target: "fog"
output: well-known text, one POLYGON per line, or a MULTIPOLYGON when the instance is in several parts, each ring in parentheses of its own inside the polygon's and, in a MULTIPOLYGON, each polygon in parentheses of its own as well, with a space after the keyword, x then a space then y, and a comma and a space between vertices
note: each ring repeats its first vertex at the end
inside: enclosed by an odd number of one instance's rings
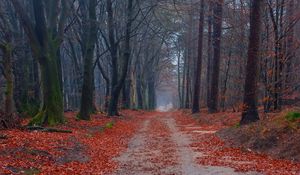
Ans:
POLYGON ((172 91, 165 89, 164 90, 160 90, 155 93, 157 93, 156 100, 156 109, 157 111, 166 112, 171 110, 175 108, 176 108, 176 106, 174 96, 177 96, 172 91))

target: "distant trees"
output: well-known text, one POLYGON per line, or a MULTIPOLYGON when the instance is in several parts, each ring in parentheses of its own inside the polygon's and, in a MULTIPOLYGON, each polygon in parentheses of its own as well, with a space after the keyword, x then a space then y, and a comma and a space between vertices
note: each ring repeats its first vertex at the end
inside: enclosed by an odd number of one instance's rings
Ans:
MULTIPOLYGON (((204 17, 208 24, 204 26, 203 39, 204 43, 203 48, 208 50, 203 54, 202 63, 202 76, 206 75, 206 79, 199 82, 198 65, 198 59, 195 55, 200 51, 193 46, 200 45, 193 42, 200 39, 195 35, 190 36, 190 33, 198 33, 194 24, 197 23, 195 14, 192 12, 201 8, 200 2, 192 1, 188 3, 182 3, 178 2, 175 7, 183 24, 187 25, 176 42, 176 48, 180 49, 176 55, 177 63, 177 74, 179 107, 184 108, 191 108, 192 112, 199 111, 200 106, 208 106, 208 112, 213 113, 218 111, 220 107, 224 110, 232 109, 235 112, 240 111, 244 111, 243 116, 251 110, 255 112, 255 105, 264 105, 265 113, 274 110, 280 110, 282 105, 289 104, 293 104, 299 99, 297 95, 298 87, 291 84, 300 82, 293 77, 293 73, 299 69, 299 62, 295 57, 295 51, 299 49, 299 45, 295 40, 295 29, 299 25, 300 13, 295 13, 295 9, 299 8, 299 4, 292 0, 285 0, 260 2, 260 6, 264 6, 264 12, 260 16, 261 21, 256 21, 262 25, 257 41, 250 44, 251 40, 247 40, 247 34, 252 32, 249 26, 249 15, 244 15, 251 13, 253 2, 249 3, 246 1, 229 1, 225 3, 221 0, 207 2, 206 14, 204 17), (252 47, 252 49, 248 49, 249 55, 246 54, 247 46, 252 47), (191 97, 193 100, 193 105, 189 106, 191 97), (258 49, 257 54, 252 52, 253 49, 258 49), (253 48, 254 45, 260 48, 253 48), (255 87, 252 82, 256 82, 255 87), (198 98, 198 89, 200 89, 198 98), (294 62, 294 66, 290 65, 294 62), (257 97, 249 97, 253 95, 257 97)), ((251 119, 258 120, 258 116, 251 119)))
POLYGON ((259 118, 257 108, 257 96, 258 88, 257 90, 258 74, 259 57, 260 41, 260 37, 261 25, 262 21, 261 16, 262 10, 263 0, 253 0, 251 6, 251 12, 250 17, 251 15, 250 24, 250 31, 248 51, 248 55, 246 73, 245 85, 244 98, 244 104, 243 109, 242 118, 240 122, 242 124, 247 124, 259 120, 259 118))
MULTIPOLYGON (((6 8, 2 14, 9 14, 17 30, 11 31, 5 17, 1 15, 1 34, 0 38, 1 44, 1 71, 0 82, 5 82, 5 112, 9 115, 15 112, 13 105, 15 99, 17 111, 25 115, 35 115, 31 121, 30 125, 53 125, 64 122, 63 110, 79 110, 78 119, 89 120, 92 113, 98 109, 108 112, 109 116, 117 115, 120 107, 127 108, 156 109, 156 89, 160 82, 160 75, 172 73, 172 69, 160 71, 173 60, 166 58, 168 51, 167 46, 172 34, 161 26, 161 22, 166 23, 162 13, 156 9, 160 2, 152 1, 143 2, 132 0, 119 2, 108 0, 102 1, 90 0, 86 1, 82 0, 71 1, 67 0, 55 0, 51 1, 41 0, 24 1, 18 0, 11 1, 1 1, 0 5, 6 8), (154 18, 154 11, 158 16, 154 18)), ((0 98, 4 94, 0 86, 0 98)))
POLYGON ((128 0, 124 1, 98 0, 34 0, 30 1, 10 0, 0 1, 1 12, 0 23, 0 67, 1 71, 0 80, 0 104, 7 117, 16 112, 25 115, 36 116, 31 120, 31 125, 53 125, 64 122, 63 111, 79 111, 78 119, 89 120, 95 110, 107 112, 109 116, 118 115, 120 109, 143 109, 152 110, 170 100, 181 108, 192 109, 192 113, 198 113, 201 107, 207 107, 210 113, 217 112, 220 108, 224 110, 244 111, 242 123, 258 119, 247 114, 255 113, 255 106, 263 105, 265 112, 280 110, 283 105, 295 103, 298 99, 300 81, 295 75, 300 70, 298 32, 300 15, 299 13, 299 1, 291 0, 266 1, 261 18, 260 36, 254 36, 252 21, 255 16, 251 15, 251 30, 249 26, 250 9, 259 2, 246 0, 236 1, 225 1, 221 0, 209 1, 160 1, 152 0, 146 1, 128 0), (248 32, 256 39, 247 41, 248 32))

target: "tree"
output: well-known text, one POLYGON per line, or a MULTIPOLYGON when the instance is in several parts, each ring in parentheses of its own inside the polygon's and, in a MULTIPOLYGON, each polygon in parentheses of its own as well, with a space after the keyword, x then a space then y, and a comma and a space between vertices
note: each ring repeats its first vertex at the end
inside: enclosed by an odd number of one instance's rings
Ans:
POLYGON ((33 0, 32 5, 34 13, 34 24, 18 0, 12 0, 12 2, 16 12, 19 16, 20 20, 29 40, 29 41, 33 55, 38 61, 41 71, 43 103, 37 115, 30 122, 31 125, 45 125, 43 124, 53 125, 64 122, 63 109, 63 100, 60 82, 59 71, 60 71, 58 54, 60 46, 63 41, 64 27, 68 10, 67 7, 66 0, 60 0, 47 1, 47 6, 53 7, 45 9, 45 1, 39 0, 33 0), (58 9, 60 3, 62 9, 60 15, 58 9))
MULTIPOLYGON (((288 37, 287 40, 287 61, 286 78, 286 82, 287 84, 290 83, 291 79, 290 76, 292 65, 291 67, 291 62, 292 60, 295 56, 295 49, 294 32, 294 28, 292 27, 287 37, 288 37)), ((294 15, 295 5, 294 0, 290 0, 289 2, 287 12, 288 10, 288 20, 289 26, 293 26, 294 22, 294 15)))
MULTIPOLYGON (((93 62, 95 46, 97 41, 97 25, 96 21, 97 19, 96 14, 97 0, 89 0, 88 3, 88 17, 87 24, 83 27, 85 28, 84 33, 86 36, 83 41, 83 46, 84 70, 84 74, 82 90, 81 105, 80 111, 78 115, 78 118, 84 120, 90 120, 90 114, 93 113, 93 103, 94 81, 94 71, 93 62)), ((87 5, 83 2, 87 1, 81 1, 83 6, 87 5)), ((82 7, 84 12, 87 8, 82 7)))
MULTIPOLYGON (((185 68, 185 89, 185 107, 186 109, 190 109, 191 105, 190 99, 191 93, 190 95, 191 89, 191 70, 192 65, 191 65, 193 54, 192 44, 193 38, 192 39, 193 27, 193 10, 191 9, 190 8, 188 16, 188 20, 189 24, 187 33, 185 53, 185 62, 184 60, 185 68)), ((191 6, 192 8, 192 3, 191 6)))
POLYGON ((240 124, 248 124, 255 121, 259 120, 259 117, 257 109, 257 91, 258 69, 259 59, 260 33, 262 20, 261 19, 261 8, 263 1, 264 0, 252 0, 251 12, 250 16, 250 31, 248 51, 248 55, 246 71, 245 87, 244 98, 244 107, 240 124))
POLYGON ((213 9, 213 3, 211 2, 209 2, 208 20, 208 33, 207 50, 207 70, 206 81, 207 91, 206 91, 207 99, 206 101, 208 107, 210 104, 210 96, 211 86, 210 88, 211 82, 211 76, 212 58, 212 33, 213 9))
POLYGON ((198 48, 198 57, 196 65, 195 77, 194 88, 193 98, 192 113, 198 113, 200 110, 200 106, 199 102, 200 98, 200 89, 201 79, 202 61, 203 44, 203 40, 204 22, 204 13, 205 7, 204 0, 201 0, 200 18, 199 21, 199 29, 198 48))
POLYGON ((118 115, 118 102, 121 90, 124 84, 127 74, 131 50, 130 45, 131 32, 131 28, 133 20, 132 18, 133 14, 133 0, 128 0, 127 10, 126 29, 124 38, 125 38, 123 51, 123 55, 120 67, 121 67, 121 71, 119 75, 118 52, 118 44, 116 40, 115 42, 115 34, 114 15, 112 7, 112 1, 110 0, 106 0, 107 4, 108 24, 109 38, 110 46, 109 50, 110 50, 112 62, 112 76, 111 81, 112 85, 111 92, 111 96, 109 105, 108 114, 110 116, 118 115))
MULTIPOLYGON (((12 27, 10 21, 8 20, 8 16, 2 15, 0 17, 0 25, 1 23, 0 32, 0 52, 2 52, 3 58, 0 65, 0 70, 6 81, 5 98, 4 102, 5 108, 4 106, 4 111, 0 111, 0 112, 4 112, 4 114, 0 113, 0 129, 3 128, 12 128, 18 126, 18 122, 17 118, 14 114, 15 110, 13 95, 14 95, 14 85, 13 64, 13 52, 14 48, 12 27)), ((0 7, 0 12, 5 15, 4 10, 1 5, 0 7)))
POLYGON ((219 85, 219 78, 220 66, 221 46, 222 26, 223 5, 223 0, 217 0, 214 5, 213 14, 214 14, 213 27, 213 50, 212 71, 212 78, 210 88, 211 86, 210 97, 209 101, 210 101, 208 108, 209 108, 209 112, 214 113, 218 111, 219 85))

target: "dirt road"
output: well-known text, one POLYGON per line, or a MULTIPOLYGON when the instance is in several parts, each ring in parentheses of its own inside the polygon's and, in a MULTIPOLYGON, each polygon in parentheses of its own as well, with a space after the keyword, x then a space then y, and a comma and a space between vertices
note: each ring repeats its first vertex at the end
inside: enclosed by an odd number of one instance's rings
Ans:
POLYGON ((192 139, 190 134, 180 130, 183 128, 188 128, 193 131, 194 134, 214 134, 214 131, 208 130, 204 130, 200 127, 196 127, 187 125, 177 125, 173 113, 159 113, 145 119, 141 127, 129 143, 127 151, 123 153, 115 159, 119 164, 119 169, 113 174, 118 175, 174 175, 236 175, 243 174, 254 175, 260 173, 254 172, 243 172, 245 173, 235 172, 233 168, 214 166, 203 166, 197 163, 196 159, 204 155, 204 153, 200 151, 196 151, 191 147, 192 139))

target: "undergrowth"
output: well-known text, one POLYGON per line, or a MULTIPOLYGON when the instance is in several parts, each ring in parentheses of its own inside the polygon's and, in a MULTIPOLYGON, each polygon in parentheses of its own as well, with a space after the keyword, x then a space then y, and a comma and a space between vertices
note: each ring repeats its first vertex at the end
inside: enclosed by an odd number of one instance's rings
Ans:
POLYGON ((300 113, 298 112, 288 112, 286 116, 285 117, 287 121, 294 122, 298 119, 300 119, 300 113))

